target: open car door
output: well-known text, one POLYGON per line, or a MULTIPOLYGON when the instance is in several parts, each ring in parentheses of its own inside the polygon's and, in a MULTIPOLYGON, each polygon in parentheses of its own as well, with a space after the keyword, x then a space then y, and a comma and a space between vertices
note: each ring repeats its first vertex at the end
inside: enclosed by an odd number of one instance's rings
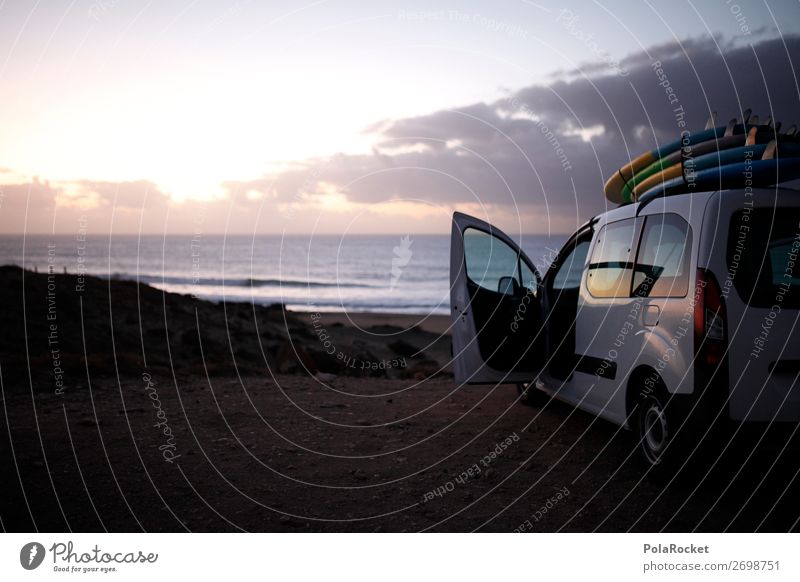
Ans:
POLYGON ((462 213, 455 213, 453 217, 450 258, 450 291, 454 376, 457 383, 516 383, 533 381, 546 360, 541 287, 541 278, 530 260, 508 236, 488 223, 462 213))

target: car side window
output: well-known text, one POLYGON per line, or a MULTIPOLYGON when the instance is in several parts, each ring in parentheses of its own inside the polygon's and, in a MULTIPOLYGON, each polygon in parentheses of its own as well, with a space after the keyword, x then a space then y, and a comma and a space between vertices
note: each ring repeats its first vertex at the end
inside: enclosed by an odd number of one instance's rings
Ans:
POLYGON ((465 260, 467 277, 473 283, 488 290, 508 295, 523 293, 525 288, 535 293, 537 286, 537 276, 525 263, 517 251, 500 239, 484 231, 473 228, 465 228, 463 235, 465 260))
POLYGON ((520 260, 520 264, 522 281, 522 286, 530 292, 536 295, 538 288, 538 278, 534 271, 530 268, 528 266, 524 261, 520 260))
POLYGON ((637 246, 642 219, 632 218, 607 224, 599 231, 595 241, 588 273, 587 284, 588 290, 591 295, 598 298, 611 298, 630 297, 633 269, 633 253, 637 246))
POLYGON ((574 246, 558 267, 553 277, 552 288, 557 291, 564 290, 578 289, 579 288, 590 244, 590 240, 581 240, 574 246))
POLYGON ((692 241, 691 229, 686 221, 675 213, 664 213, 647 216, 643 229, 633 277, 633 296, 642 297, 686 297, 689 285, 689 264, 692 241))

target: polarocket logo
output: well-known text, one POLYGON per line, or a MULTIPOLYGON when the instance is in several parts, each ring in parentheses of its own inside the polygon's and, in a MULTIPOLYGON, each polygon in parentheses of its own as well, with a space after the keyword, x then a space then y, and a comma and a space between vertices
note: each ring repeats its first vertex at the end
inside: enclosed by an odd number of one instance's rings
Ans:
POLYGON ((20 562, 23 568, 27 570, 32 570, 37 568, 43 561, 45 557, 45 549, 43 545, 37 542, 30 542, 23 546, 20 552, 20 562))

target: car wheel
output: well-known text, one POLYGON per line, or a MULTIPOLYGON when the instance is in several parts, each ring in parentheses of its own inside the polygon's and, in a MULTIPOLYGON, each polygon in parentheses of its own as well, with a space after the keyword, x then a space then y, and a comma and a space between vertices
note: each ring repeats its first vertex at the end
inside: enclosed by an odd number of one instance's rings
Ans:
POLYGON ((519 396, 519 402, 526 405, 540 407, 545 405, 549 401, 549 396, 542 391, 536 388, 533 382, 529 383, 517 383, 516 385, 519 396))
POLYGON ((641 398, 637 405, 635 421, 635 429, 640 455, 647 465, 654 467, 663 463, 666 457, 667 449, 671 442, 674 428, 669 420, 664 403, 659 396, 652 394, 641 398))

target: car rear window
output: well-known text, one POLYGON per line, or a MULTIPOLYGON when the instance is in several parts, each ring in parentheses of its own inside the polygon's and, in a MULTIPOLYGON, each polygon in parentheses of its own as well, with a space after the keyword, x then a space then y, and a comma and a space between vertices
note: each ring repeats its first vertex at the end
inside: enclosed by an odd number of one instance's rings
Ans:
POLYGON ((789 208, 785 207, 736 211, 732 217, 729 231, 727 255, 728 275, 741 299, 753 307, 770 307, 776 305, 795 308, 800 307, 800 267, 797 262, 800 251, 800 208, 789 208))

